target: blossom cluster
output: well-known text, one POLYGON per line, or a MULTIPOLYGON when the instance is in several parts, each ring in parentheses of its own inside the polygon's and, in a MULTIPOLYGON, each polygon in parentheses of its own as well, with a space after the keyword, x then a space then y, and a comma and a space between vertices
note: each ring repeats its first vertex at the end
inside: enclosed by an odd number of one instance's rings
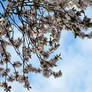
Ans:
POLYGON ((60 38, 62 37, 61 34, 63 29, 65 29, 72 32, 75 38, 77 37, 86 38, 84 37, 91 38, 92 38, 92 32, 91 32, 87 34, 81 30, 83 29, 88 30, 86 29, 92 28, 92 20, 85 15, 85 10, 87 6, 91 6, 91 2, 88 0, 6 0, 2 1, 0 1, 0 7, 2 7, 2 12, 0 12, 0 75, 4 78, 2 83, 1 81, 0 83, 0 87, 1 86, 4 88, 6 92, 9 92, 11 88, 12 87, 8 85, 8 82, 18 81, 20 83, 24 83, 24 87, 28 89, 28 91, 31 87, 30 88, 30 83, 28 79, 28 75, 30 72, 41 73, 46 77, 54 76, 56 78, 62 75, 62 74, 61 70, 57 71, 58 72, 53 71, 53 67, 56 67, 59 60, 62 59, 60 53, 55 53, 55 52, 59 47, 61 43, 59 43, 60 38), (12 53, 7 50, 7 46, 13 47, 14 50, 19 57, 20 59, 16 61, 14 61, 10 58, 12 58, 12 53), (40 68, 37 68, 33 66, 31 61, 33 60, 32 57, 35 54, 38 59, 37 63, 39 67, 40 68), (16 31, 22 35, 16 39, 15 38, 16 34, 15 29, 16 27, 16 31), (7 1, 7 6, 3 3, 7 1), (81 19, 82 14, 83 15, 83 19, 81 19), (20 68, 22 73, 21 75, 20 70, 20 68), (77 8, 74 7, 76 6, 77 8), (54 52, 54 57, 53 55, 54 52))

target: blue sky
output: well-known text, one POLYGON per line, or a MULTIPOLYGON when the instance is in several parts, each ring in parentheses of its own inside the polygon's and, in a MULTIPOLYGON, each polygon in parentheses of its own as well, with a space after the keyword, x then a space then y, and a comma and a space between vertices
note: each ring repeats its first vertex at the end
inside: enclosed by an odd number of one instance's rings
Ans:
MULTIPOLYGON (((33 74, 35 73, 29 74, 29 76, 32 87, 31 91, 29 91, 23 88, 23 85, 16 82, 15 82, 11 84, 13 87, 11 92, 42 92, 92 92, 92 39, 86 39, 88 38, 83 39, 77 38, 75 39, 72 34, 71 32, 63 30, 63 32, 61 34, 61 41, 60 39, 61 47, 57 50, 62 53, 63 60, 58 64, 58 67, 54 68, 58 70, 61 69, 63 74, 62 77, 55 79, 52 77, 48 78, 44 78, 41 74, 33 74)), ((92 18, 92 12, 91 14, 92 8, 89 7, 86 12, 87 15, 91 18, 92 18)), ((2 88, 1 87, 1 92, 4 92, 2 88)))

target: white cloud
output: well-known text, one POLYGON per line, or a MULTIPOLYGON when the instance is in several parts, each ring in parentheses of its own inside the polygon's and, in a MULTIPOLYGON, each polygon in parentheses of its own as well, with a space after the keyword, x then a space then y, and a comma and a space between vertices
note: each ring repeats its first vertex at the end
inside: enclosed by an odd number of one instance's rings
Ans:
POLYGON ((91 55, 92 49, 92 39, 86 39, 88 38, 84 39, 78 39, 77 43, 76 44, 80 49, 82 52, 89 54, 90 53, 91 55))

